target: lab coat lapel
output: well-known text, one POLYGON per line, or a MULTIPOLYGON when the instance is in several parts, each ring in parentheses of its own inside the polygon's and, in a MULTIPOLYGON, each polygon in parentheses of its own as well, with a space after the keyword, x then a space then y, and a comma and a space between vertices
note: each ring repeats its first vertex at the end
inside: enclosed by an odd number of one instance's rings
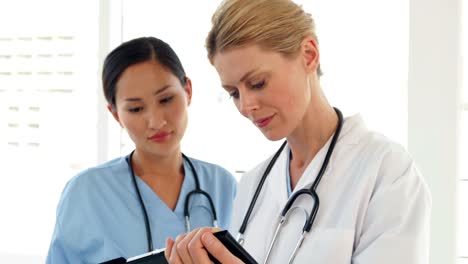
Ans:
MULTIPOLYGON (((268 177, 267 188, 268 193, 268 197, 272 197, 275 201, 281 208, 285 205, 288 199, 287 189, 286 182, 287 159, 289 151, 289 147, 285 147, 275 163, 268 177)), ((278 212, 278 216, 279 214, 282 212, 278 212)))
MULTIPOLYGON (((258 260, 262 260, 264 258, 278 222, 280 218, 281 212, 288 199, 286 185, 286 159, 289 152, 288 148, 284 148, 271 170, 269 175, 262 190, 263 195, 260 194, 259 199, 256 205, 256 209, 252 213, 250 222, 246 232, 246 241, 244 246, 247 248, 255 248, 256 250, 250 253, 258 260), (262 237, 262 242, 257 241, 262 237)), ((263 175, 264 169, 261 172, 263 175)))
MULTIPOLYGON (((301 177, 293 191, 294 192, 301 189, 306 188, 310 188, 317 177, 320 170, 322 166, 331 141, 331 137, 323 147, 322 147, 309 164, 301 177)), ((332 169, 333 163, 330 161, 322 177, 322 180, 332 169)))

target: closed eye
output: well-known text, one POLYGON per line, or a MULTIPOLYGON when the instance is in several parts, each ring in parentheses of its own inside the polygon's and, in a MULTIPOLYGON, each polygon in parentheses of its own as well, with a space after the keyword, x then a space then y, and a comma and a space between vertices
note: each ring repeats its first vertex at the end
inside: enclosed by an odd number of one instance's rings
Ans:
POLYGON ((131 113, 137 113, 143 110, 143 107, 132 107, 134 108, 130 108, 127 110, 131 113))
POLYGON ((263 79, 262 81, 252 84, 251 83, 251 88, 254 89, 260 89, 264 87, 265 86, 265 82, 263 79))
POLYGON ((166 104, 172 101, 172 99, 176 96, 167 96, 169 97, 165 97, 159 101, 161 104, 166 104))
POLYGON ((236 90, 234 90, 230 92, 229 93, 230 98, 239 99, 239 92, 236 88, 236 90))

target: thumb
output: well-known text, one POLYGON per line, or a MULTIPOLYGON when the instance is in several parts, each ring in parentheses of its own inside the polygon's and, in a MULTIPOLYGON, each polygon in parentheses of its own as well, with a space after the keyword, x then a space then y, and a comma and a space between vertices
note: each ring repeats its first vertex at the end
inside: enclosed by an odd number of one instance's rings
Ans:
POLYGON ((233 255, 212 233, 207 232, 202 235, 202 243, 206 250, 215 258, 221 263, 228 264, 239 264, 243 263, 243 262, 233 255))

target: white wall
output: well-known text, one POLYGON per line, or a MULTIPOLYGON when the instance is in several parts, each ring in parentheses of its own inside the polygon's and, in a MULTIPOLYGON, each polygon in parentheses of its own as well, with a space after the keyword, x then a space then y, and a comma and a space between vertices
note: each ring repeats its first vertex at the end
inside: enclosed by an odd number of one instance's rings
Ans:
POLYGON ((432 193, 433 202, 431 248, 431 264, 455 264, 456 252, 456 212, 457 174, 458 162, 457 157, 459 141, 458 129, 461 106, 460 95, 461 78, 460 35, 461 29, 460 0, 410 0, 410 39, 408 107, 408 146, 420 169, 427 180, 432 193))

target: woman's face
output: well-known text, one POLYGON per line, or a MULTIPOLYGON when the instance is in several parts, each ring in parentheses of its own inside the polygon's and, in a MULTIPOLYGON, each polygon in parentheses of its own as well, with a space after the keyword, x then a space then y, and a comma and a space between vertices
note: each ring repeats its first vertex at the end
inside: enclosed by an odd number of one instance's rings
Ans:
POLYGON ((299 125, 311 101, 311 91, 308 77, 311 70, 307 63, 306 58, 300 54, 293 58, 287 58, 279 53, 261 49, 257 44, 231 49, 216 54, 213 59, 213 63, 220 77, 223 88, 230 94, 234 103, 241 114, 252 122, 269 140, 279 140, 291 134, 299 125))
POLYGON ((165 156, 172 152, 180 149, 180 142, 185 132, 188 120, 187 108, 190 103, 192 90, 190 80, 187 81, 187 85, 183 86, 177 77, 158 63, 154 61, 149 61, 130 66, 123 72, 116 85, 116 110, 109 107, 113 115, 122 127, 126 129, 130 137, 135 144, 137 150, 150 154, 160 156, 165 156))

